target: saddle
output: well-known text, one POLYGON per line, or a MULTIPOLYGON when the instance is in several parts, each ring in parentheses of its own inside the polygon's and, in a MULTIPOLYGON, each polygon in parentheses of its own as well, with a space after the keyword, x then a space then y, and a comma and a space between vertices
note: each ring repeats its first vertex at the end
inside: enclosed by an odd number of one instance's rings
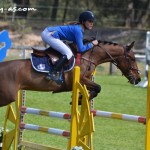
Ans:
MULTIPOLYGON (((33 54, 37 57, 48 57, 50 62, 50 64, 51 62, 53 66, 59 59, 59 58, 63 55, 51 47, 49 47, 45 49, 40 49, 33 47, 32 46, 33 52, 33 54)), ((70 47, 75 57, 77 54, 77 49, 75 44, 69 44, 71 45, 65 44, 68 45, 70 47)), ((73 57, 64 65, 67 65, 68 66, 71 62, 74 57, 73 57)))
POLYGON ((33 54, 37 57, 48 57, 49 61, 49 63, 51 63, 53 65, 58 61, 61 56, 61 54, 52 48, 50 47, 44 50, 42 50, 32 47, 33 51, 33 54))
MULTIPOLYGON (((47 49, 42 48, 38 48, 32 47, 33 51, 33 54, 32 52, 30 57, 31 59, 32 66, 36 71, 41 72, 49 73, 49 72, 53 67, 56 62, 60 59, 61 56, 62 58, 62 54, 57 51, 51 47, 45 48, 47 49)), ((69 45, 66 43, 64 44, 66 44, 70 47, 74 55, 71 59, 67 62, 66 63, 61 71, 58 71, 58 73, 62 73, 62 71, 65 72, 72 70, 74 66, 76 61, 75 58, 77 54, 77 49, 75 44, 71 43, 69 45)))

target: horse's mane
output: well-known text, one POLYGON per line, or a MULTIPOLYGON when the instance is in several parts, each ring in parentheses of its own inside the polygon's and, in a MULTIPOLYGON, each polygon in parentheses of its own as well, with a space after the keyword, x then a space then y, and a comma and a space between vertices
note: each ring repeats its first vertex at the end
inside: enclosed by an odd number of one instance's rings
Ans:
MULTIPOLYGON (((115 46, 120 44, 110 41, 106 41, 98 40, 98 44, 102 44, 106 45, 104 44, 114 45, 115 46)), ((95 39, 91 38, 89 39, 84 39, 83 42, 85 44, 93 41, 95 39)))
POLYGON ((103 44, 107 44, 112 45, 110 44, 117 46, 115 45, 119 45, 120 44, 110 41, 104 41, 98 40, 98 43, 101 44, 102 43, 103 44))

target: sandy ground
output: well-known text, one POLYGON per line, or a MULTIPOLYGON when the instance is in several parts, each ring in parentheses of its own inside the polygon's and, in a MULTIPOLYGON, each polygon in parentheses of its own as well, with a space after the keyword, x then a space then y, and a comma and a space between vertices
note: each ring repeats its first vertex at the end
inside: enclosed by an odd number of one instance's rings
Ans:
POLYGON ((44 44, 41 38, 40 33, 36 34, 37 33, 32 32, 29 34, 24 34, 23 36, 20 34, 15 32, 11 32, 10 30, 9 34, 10 38, 12 41, 12 45, 15 46, 32 46, 30 47, 35 46, 39 46, 44 44))
POLYGON ((12 40, 12 44, 15 46, 34 46, 43 45, 43 43, 41 37, 40 37, 42 30, 41 31, 37 30, 33 30, 33 28, 30 32, 30 33, 25 34, 21 35, 22 34, 17 31, 13 32, 13 31, 8 29, 11 27, 9 27, 7 22, 0 21, 0 31, 4 30, 8 30, 10 39, 12 40))
POLYGON ((11 50, 10 48, 7 52, 7 57, 4 59, 8 60, 24 58, 23 49, 26 49, 26 58, 30 57, 30 53, 32 53, 32 52, 31 48, 34 47, 44 47, 44 42, 42 40, 40 34, 41 36, 41 31, 31 31, 30 33, 24 34, 23 35, 17 32, 15 32, 8 30, 9 34, 9 38, 11 39, 12 43, 11 50))

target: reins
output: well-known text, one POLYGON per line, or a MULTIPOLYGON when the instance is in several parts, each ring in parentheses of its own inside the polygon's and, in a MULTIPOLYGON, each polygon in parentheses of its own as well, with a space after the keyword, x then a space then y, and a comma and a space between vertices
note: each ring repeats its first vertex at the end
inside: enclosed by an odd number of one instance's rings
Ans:
POLYGON ((117 66, 117 62, 116 61, 110 54, 107 50, 107 49, 100 45, 96 45, 101 48, 102 48, 113 61, 112 63, 116 66, 117 66))
MULTIPOLYGON (((103 46, 99 45, 95 45, 103 49, 107 54, 113 61, 111 62, 117 67, 118 66, 116 61, 110 54, 107 50, 107 48, 106 50, 103 46)), ((92 63, 95 67, 96 69, 96 64, 91 60, 92 52, 93 54, 94 46, 91 51, 91 53, 89 59, 84 57, 81 57, 81 59, 83 59, 89 62, 90 62, 90 66, 88 67, 90 67, 92 63)))
POLYGON ((89 62, 90 63, 89 66, 88 70, 91 70, 91 64, 93 64, 96 69, 96 64, 91 60, 93 51, 94 51, 94 46, 91 51, 90 57, 89 58, 83 57, 80 58, 83 59, 89 62))

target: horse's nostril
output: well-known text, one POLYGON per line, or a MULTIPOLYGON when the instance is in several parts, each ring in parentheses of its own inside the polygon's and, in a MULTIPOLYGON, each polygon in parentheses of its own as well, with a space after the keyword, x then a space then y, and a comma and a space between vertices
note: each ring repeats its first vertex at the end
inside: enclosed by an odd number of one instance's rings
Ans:
POLYGON ((138 78, 135 83, 138 84, 141 80, 141 78, 138 78))

